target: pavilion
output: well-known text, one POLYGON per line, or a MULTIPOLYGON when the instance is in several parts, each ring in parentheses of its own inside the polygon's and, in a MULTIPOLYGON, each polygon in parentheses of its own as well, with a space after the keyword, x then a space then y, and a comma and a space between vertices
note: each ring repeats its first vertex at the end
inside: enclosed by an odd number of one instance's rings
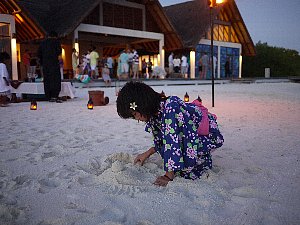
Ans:
MULTIPOLYGON (((172 52, 179 54, 186 54, 190 61, 190 78, 196 78, 198 74, 198 64, 199 58, 204 51, 208 51, 210 39, 209 8, 206 0, 195 0, 162 8, 158 0, 88 0, 84 1, 74 0, 70 1, 48 0, 5 0, 0 2, 0 50, 9 52, 12 57, 12 79, 24 79, 23 67, 21 57, 25 49, 29 49, 35 55, 40 41, 45 38, 50 31, 56 31, 61 39, 62 43, 64 64, 65 70, 71 69, 71 52, 74 46, 81 55, 89 49, 92 45, 96 47, 101 57, 107 57, 108 55, 117 56, 122 49, 129 48, 137 48, 141 59, 151 60, 154 64, 164 68, 167 61, 167 56, 172 52)), ((256 55, 253 43, 234 0, 227 0, 227 2, 214 10, 215 19, 214 34, 214 53, 218 59, 218 77, 222 79, 224 72, 222 68, 226 57, 231 57, 235 77, 241 77, 241 70, 242 56, 256 55)))

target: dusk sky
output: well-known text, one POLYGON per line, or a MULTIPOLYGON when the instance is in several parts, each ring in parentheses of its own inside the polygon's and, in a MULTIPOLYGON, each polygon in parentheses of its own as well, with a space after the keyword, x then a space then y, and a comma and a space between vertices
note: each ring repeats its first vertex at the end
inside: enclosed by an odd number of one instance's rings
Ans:
MULTIPOLYGON (((300 16, 300 0, 235 0, 244 21, 255 45, 258 41, 267 42, 271 46, 280 47, 297 50, 300 54, 300 30, 299 26, 300 16)), ((175 4, 182 2, 186 2, 186 0, 159 0, 163 7, 164 6, 175 4)))

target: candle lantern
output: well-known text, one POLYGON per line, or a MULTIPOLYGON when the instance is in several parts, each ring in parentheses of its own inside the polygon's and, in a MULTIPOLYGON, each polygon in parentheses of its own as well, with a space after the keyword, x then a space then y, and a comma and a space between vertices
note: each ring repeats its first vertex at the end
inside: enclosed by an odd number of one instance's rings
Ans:
POLYGON ((34 100, 31 101, 30 110, 37 110, 37 102, 34 100))
POLYGON ((189 94, 188 96, 187 91, 184 97, 184 102, 189 102, 189 94))
POLYGON ((198 96, 197 100, 202 103, 202 100, 199 95, 198 96))
POLYGON ((92 110, 94 106, 92 99, 91 97, 88 102, 87 107, 88 109, 92 110))

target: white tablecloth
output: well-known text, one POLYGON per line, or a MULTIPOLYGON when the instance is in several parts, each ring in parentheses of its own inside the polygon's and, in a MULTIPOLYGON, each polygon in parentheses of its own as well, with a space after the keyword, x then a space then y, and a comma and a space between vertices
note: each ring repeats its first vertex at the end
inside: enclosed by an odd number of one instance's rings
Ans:
MULTIPOLYGON (((36 82, 28 83, 30 82, 25 82, 21 84, 20 85, 17 89, 11 88, 11 93, 28 94, 45 94, 44 89, 44 84, 41 82, 36 82)), ((68 96, 71 98, 74 98, 75 96, 75 89, 72 85, 71 82, 62 82, 61 85, 61 90, 59 94, 59 97, 68 96)))

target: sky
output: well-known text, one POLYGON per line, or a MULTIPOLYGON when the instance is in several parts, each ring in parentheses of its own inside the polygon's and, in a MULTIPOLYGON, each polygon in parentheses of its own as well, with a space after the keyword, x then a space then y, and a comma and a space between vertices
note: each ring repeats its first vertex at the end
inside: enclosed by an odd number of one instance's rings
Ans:
MULTIPOLYGON (((255 45, 259 41, 264 43, 266 42, 271 46, 281 47, 296 50, 300 53, 300 27, 300 0, 235 0, 244 21, 252 39, 255 45)), ((182 2, 186 2, 188 0, 159 0, 163 7, 164 6, 175 4, 182 2)))

